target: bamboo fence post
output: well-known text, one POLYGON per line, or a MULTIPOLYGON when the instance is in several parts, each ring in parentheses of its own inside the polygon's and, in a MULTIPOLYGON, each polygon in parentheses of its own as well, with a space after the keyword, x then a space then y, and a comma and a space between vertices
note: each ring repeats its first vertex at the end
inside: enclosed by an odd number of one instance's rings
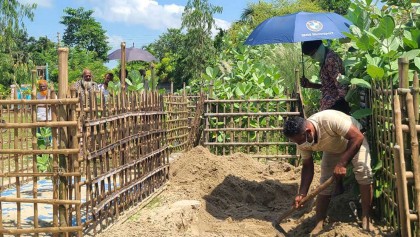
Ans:
MULTIPOLYGON (((411 145, 411 154, 413 166, 414 176, 415 184, 414 182, 415 190, 415 204, 417 213, 420 209, 420 165, 418 145, 418 138, 416 128, 416 123, 413 105, 413 97, 410 93, 406 93, 406 100, 409 126, 411 145)), ((417 236, 420 236, 420 219, 418 215, 417 220, 417 229, 416 227, 417 236)))
POLYGON ((407 58, 400 58, 398 59, 399 73, 399 87, 402 88, 409 88, 408 74, 408 70, 409 62, 407 58))
MULTIPOLYGON (((68 48, 58 48, 58 69, 59 73, 58 78, 58 99, 64 99, 67 97, 68 83, 68 55, 69 51, 68 48)), ((67 178, 62 176, 61 176, 59 180, 59 196, 60 200, 67 200, 67 178)), ((59 148, 63 149, 67 148, 68 144, 67 136, 68 134, 67 128, 61 127, 59 130, 59 148)), ((67 208, 63 205, 59 205, 59 218, 61 227, 68 227, 67 218, 67 208)), ((58 121, 68 121, 67 114, 66 105, 59 105, 58 108, 58 121)), ((59 170, 63 171, 67 171, 66 155, 60 153, 59 158, 59 170)), ((66 232, 66 237, 68 234, 66 232)))
POLYGON ((413 81, 413 96, 414 108, 414 112, 416 124, 418 123, 419 119, 419 79, 417 71, 414 72, 413 81))
MULTIPOLYGON (((72 156, 73 166, 73 172, 77 173, 79 174, 74 177, 74 183, 75 197, 77 201, 81 201, 81 194, 80 183, 81 179, 80 168, 79 158, 78 160, 79 151, 77 154, 73 154, 72 156)), ((69 139, 71 142, 70 147, 73 149, 80 149, 79 147, 78 134, 78 130, 79 126, 71 128, 70 132, 71 138, 69 139)), ((77 227, 78 227, 82 227, 82 223, 81 220, 81 202, 79 202, 79 203, 75 205, 76 215, 76 223, 77 227)), ((70 120, 73 121, 77 121, 76 112, 76 104, 71 104, 72 109, 70 109, 70 120)), ((76 96, 76 91, 74 90, 72 91, 71 92, 71 98, 75 98, 76 96)), ((82 228, 80 228, 80 229, 77 233, 78 237, 83 235, 82 230, 82 228)), ((69 222, 72 223, 72 221, 70 218, 69 222)))
POLYGON ((125 79, 126 77, 127 76, 125 71, 126 67, 126 44, 125 42, 121 42, 121 64, 120 73, 121 89, 124 94, 126 87, 125 79))
POLYGON ((152 86, 151 90, 154 91, 156 90, 155 79, 155 67, 153 63, 153 62, 150 63, 151 75, 151 84, 152 82, 151 88, 152 86))
MULTIPOLYGON (((32 100, 36 100, 36 88, 37 90, 36 83, 37 71, 35 70, 31 70, 32 76, 32 93, 31 98, 32 100)), ((33 204, 34 210, 34 227, 35 229, 39 228, 38 217, 38 205, 39 204, 35 203, 33 204)), ((32 128, 32 150, 36 150, 37 148, 37 141, 36 132, 37 128, 32 128)), ((37 198, 38 194, 37 188, 38 190, 37 183, 38 179, 35 175, 33 178, 33 198, 37 198)), ((37 167, 37 155, 34 153, 32 156, 33 173, 37 173, 38 172, 37 167)), ((32 107, 32 122, 35 122, 37 119, 37 107, 34 103, 31 107, 32 107)), ((38 236, 37 232, 34 236, 38 236)))
MULTIPOLYGON (((20 177, 18 176, 19 172, 19 154, 15 153, 14 158, 15 169, 15 173, 17 174, 15 178, 16 180, 16 195, 19 199, 21 194, 20 189, 21 185, 20 184, 20 177)), ((22 226, 21 225, 21 202, 16 202, 17 208, 17 227, 19 230, 22 226)), ((14 143, 13 148, 17 150, 19 143, 19 130, 16 126, 16 128, 14 128, 14 143)), ((19 108, 20 105, 16 104, 15 104, 13 110, 14 118, 14 122, 18 124, 19 108)), ((18 94, 17 87, 14 92, 14 95, 15 99, 18 99, 18 94)))
MULTIPOLYGON (((53 154, 53 174, 52 178, 53 188, 53 199, 56 200, 59 198, 59 191, 57 186, 59 182, 57 175, 59 171, 59 167, 58 154, 53 154)), ((59 136, 58 135, 57 128, 53 128, 51 129, 52 133, 52 144, 53 150, 57 150, 58 148, 58 140, 59 136)), ((59 209, 57 205, 53 205, 53 227, 58 227, 59 221, 58 223, 59 209)), ((57 105, 51 108, 51 115, 52 113, 51 119, 52 123, 57 121, 57 105)), ((52 97, 56 96, 54 89, 52 87, 51 94, 52 97)), ((53 232, 53 236, 58 236, 58 234, 53 232)))
POLYGON ((399 214, 401 229, 401 236, 411 236, 411 229, 409 216, 408 191, 407 186, 406 167, 404 155, 404 145, 402 127, 402 114, 400 104, 399 95, 396 93, 394 97, 394 104, 395 124, 396 140, 396 144, 393 149, 395 157, 394 165, 397 179, 398 197, 399 214))

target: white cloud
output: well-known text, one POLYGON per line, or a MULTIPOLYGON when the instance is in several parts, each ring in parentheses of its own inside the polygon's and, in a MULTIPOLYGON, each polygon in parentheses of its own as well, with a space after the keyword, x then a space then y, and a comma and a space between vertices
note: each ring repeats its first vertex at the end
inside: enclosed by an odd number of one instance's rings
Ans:
POLYGON ((181 25, 181 18, 184 7, 176 4, 161 5, 155 0, 89 0, 97 6, 94 9, 96 17, 104 19, 105 21, 132 24, 139 24, 151 29, 160 30, 165 30, 168 28, 179 28, 181 25))
POLYGON ((219 31, 215 28, 220 28, 224 30, 226 30, 230 28, 231 27, 231 23, 221 19, 215 18, 215 24, 216 26, 217 27, 212 29, 212 36, 218 35, 217 34, 218 32, 219 31))
POLYGON ((215 18, 215 22, 217 27, 219 28, 223 28, 221 29, 226 30, 230 28, 231 24, 230 22, 226 21, 221 19, 215 18))
POLYGON ((20 3, 25 4, 29 4, 36 3, 38 7, 44 7, 49 8, 53 6, 53 0, 19 0, 20 3))
POLYGON ((115 49, 120 48, 121 44, 121 42, 125 41, 125 40, 122 36, 114 35, 107 35, 108 37, 108 45, 111 46, 112 49, 115 49))

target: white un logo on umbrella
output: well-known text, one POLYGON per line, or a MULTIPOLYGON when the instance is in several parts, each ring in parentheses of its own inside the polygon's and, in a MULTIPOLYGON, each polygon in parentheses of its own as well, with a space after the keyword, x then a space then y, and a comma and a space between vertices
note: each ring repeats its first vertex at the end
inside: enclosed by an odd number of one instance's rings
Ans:
POLYGON ((317 32, 322 30, 323 28, 323 24, 319 21, 315 20, 311 20, 311 21, 306 22, 306 26, 310 31, 317 32))

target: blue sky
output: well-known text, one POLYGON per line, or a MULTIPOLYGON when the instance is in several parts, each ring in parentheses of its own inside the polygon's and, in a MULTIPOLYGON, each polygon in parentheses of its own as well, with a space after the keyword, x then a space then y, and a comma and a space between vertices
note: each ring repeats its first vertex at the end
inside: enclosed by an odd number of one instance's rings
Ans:
MULTIPOLYGON (((37 3, 38 7, 35 11, 34 21, 24 21, 29 35, 37 38, 41 36, 46 36, 52 41, 57 42, 57 31, 62 36, 64 32, 64 26, 59 23, 63 14, 63 9, 67 7, 75 8, 82 7, 95 11, 94 16, 96 20, 101 23, 103 28, 107 31, 108 41, 113 50, 119 48, 122 41, 125 41, 128 47, 134 43, 137 48, 148 44, 158 39, 159 35, 167 31, 168 28, 179 28, 181 23, 181 15, 188 0, 18 0, 22 3, 37 3)), ((242 12, 247 7, 247 3, 259 1, 257 0, 209 0, 211 4, 223 7, 223 13, 215 15, 217 25, 225 29, 229 27, 231 23, 238 20, 242 12)))

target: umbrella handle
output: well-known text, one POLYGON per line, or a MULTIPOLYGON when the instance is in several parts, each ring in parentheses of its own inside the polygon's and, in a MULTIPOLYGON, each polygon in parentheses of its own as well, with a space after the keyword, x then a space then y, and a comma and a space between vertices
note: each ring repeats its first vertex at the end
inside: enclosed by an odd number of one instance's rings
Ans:
MULTIPOLYGON (((303 49, 302 52, 302 58, 301 56, 302 60, 301 62, 302 64, 302 69, 303 77, 305 77, 305 73, 304 62, 304 58, 303 49)), ((303 44, 304 43, 301 43, 301 48, 303 44)))

